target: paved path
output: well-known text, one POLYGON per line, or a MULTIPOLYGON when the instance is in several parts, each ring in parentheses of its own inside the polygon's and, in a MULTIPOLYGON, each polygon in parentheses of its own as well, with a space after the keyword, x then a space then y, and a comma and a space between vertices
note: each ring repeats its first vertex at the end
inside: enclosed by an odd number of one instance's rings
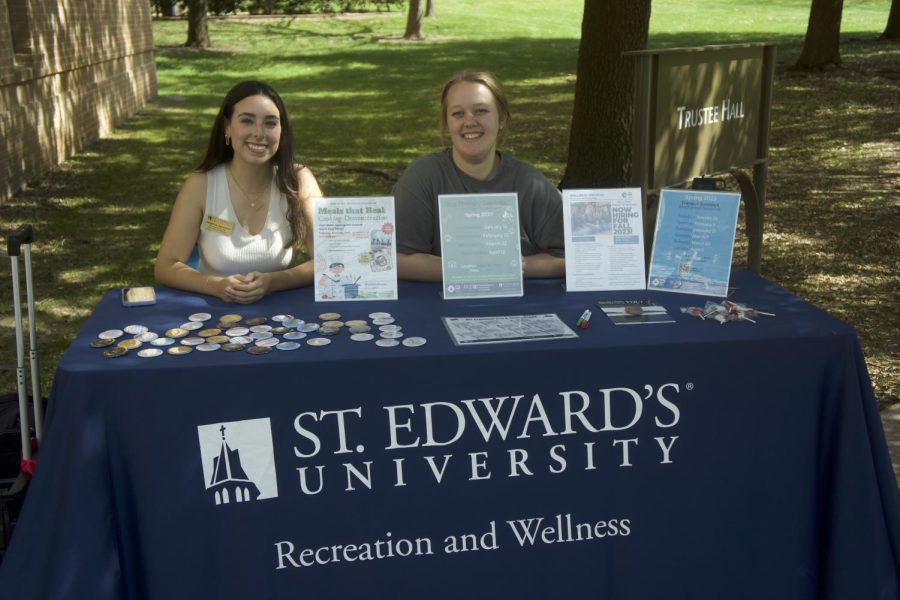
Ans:
POLYGON ((893 463, 895 475, 900 483, 900 404, 894 404, 894 405, 881 411, 881 415, 884 427, 886 437, 893 463))

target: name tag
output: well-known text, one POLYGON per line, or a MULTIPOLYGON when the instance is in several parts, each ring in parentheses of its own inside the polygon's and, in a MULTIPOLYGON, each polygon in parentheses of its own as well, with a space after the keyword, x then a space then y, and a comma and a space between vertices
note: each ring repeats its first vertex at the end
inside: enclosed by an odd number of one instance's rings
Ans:
POLYGON ((234 224, 227 220, 218 218, 208 214, 203 221, 202 228, 208 231, 230 236, 233 230, 234 224))

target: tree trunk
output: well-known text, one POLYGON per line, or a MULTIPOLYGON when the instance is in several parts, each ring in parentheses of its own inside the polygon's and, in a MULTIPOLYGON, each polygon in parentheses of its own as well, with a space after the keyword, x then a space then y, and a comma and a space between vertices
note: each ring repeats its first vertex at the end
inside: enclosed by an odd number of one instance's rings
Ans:
POLYGON ((434 17, 435 15, 434 0, 427 0, 426 4, 425 17, 434 17))
POLYGON ((809 21, 803 48, 795 67, 801 69, 822 69, 829 65, 841 65, 839 45, 840 41, 840 29, 843 0, 812 0, 809 21))
POLYGON ((887 24, 885 29, 881 36, 881 39, 892 40, 900 40, 900 0, 893 0, 891 6, 887 24))
POLYGON ((423 0, 410 0, 406 30, 403 37, 408 40, 412 39, 419 40, 425 39, 422 32, 422 24, 424 13, 424 5, 423 0))
POLYGON ((188 37, 185 45, 190 47, 201 48, 208 48, 210 45, 207 22, 207 13, 208 5, 207 0, 188 0, 188 37))
POLYGON ((623 52, 644 49, 647 45, 651 4, 651 0, 585 0, 567 164, 560 188, 615 186, 627 185, 630 180, 631 162, 631 129, 633 120, 634 72, 634 59, 621 56, 623 52))

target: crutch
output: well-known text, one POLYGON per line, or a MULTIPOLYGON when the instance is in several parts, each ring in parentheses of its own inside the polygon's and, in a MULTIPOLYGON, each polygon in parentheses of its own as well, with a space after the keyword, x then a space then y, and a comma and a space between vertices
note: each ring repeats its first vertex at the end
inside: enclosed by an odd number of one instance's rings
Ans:
POLYGON ((29 413, 25 379, 23 322, 19 281, 18 257, 21 251, 24 258, 27 304, 29 328, 29 355, 31 371, 32 402, 34 411, 35 435, 37 442, 41 441, 43 410, 40 389, 39 366, 36 336, 36 326, 31 259, 31 244, 33 240, 33 226, 26 223, 7 236, 7 247, 11 262, 11 268, 16 335, 17 361, 16 377, 17 382, 22 450, 21 471, 32 475, 36 464, 33 460, 29 427, 29 413))

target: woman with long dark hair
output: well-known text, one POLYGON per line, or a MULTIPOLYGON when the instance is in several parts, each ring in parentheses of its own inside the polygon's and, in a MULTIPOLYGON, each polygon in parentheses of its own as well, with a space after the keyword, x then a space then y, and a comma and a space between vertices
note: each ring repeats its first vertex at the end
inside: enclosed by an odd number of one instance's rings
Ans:
POLYGON ((261 81, 244 81, 234 86, 226 95, 213 126, 206 155, 195 172, 190 174, 178 194, 156 259, 155 276, 159 283, 184 290, 213 295, 228 302, 251 303, 274 291, 310 285, 313 279, 311 226, 312 216, 312 198, 323 195, 311 171, 296 160, 293 149, 292 130, 284 103, 275 90, 261 81), (195 246, 199 249, 200 260, 198 270, 187 263, 195 246))

